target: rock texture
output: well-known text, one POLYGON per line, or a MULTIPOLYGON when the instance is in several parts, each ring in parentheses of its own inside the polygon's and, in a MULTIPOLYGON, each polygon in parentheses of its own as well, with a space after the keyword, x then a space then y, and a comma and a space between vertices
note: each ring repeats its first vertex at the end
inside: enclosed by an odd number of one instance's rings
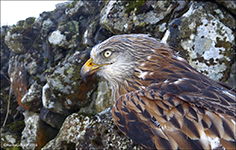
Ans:
POLYGON ((81 114, 74 113, 67 117, 62 126, 56 138, 50 141, 43 149, 43 150, 72 149, 94 149, 142 149, 142 147, 137 145, 121 133, 113 122, 111 114, 111 108, 107 108, 102 112, 93 116, 89 116, 81 114))
POLYGON ((29 18, 22 20, 11 26, 1 26, 1 70, 0 74, 1 86, 1 125, 2 127, 7 113, 8 117, 3 128, 1 127, 1 148, 5 149, 20 147, 24 149, 111 149, 143 149, 125 136, 117 129, 112 120, 110 107, 115 103, 110 99, 111 91, 109 84, 103 79, 93 76, 87 79, 87 84, 82 80, 80 74, 80 68, 89 57, 89 53, 92 47, 115 34, 140 33, 146 33, 170 45, 184 57, 197 70, 215 80, 226 82, 235 87, 236 73, 235 69, 236 51, 235 39, 236 31, 236 5, 235 1, 224 1, 220 0, 212 1, 136 1, 115 1, 111 0, 103 1, 86 1, 80 0, 57 4, 55 10, 41 13, 39 18, 29 18))

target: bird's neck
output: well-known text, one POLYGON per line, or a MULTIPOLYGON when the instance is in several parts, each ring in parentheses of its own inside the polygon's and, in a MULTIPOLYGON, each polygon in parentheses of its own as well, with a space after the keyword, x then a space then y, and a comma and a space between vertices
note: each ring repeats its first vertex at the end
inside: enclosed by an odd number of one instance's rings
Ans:
POLYGON ((178 80, 186 71, 189 72, 188 68, 189 69, 191 70, 191 66, 190 66, 185 62, 187 61, 179 62, 179 64, 173 63, 173 58, 159 58, 155 60, 156 62, 157 63, 151 63, 153 62, 145 63, 148 61, 143 61, 139 63, 139 66, 136 66, 132 75, 121 82, 117 83, 113 88, 113 97, 115 101, 118 97, 122 95, 130 92, 144 89, 150 85, 154 83, 161 83, 168 80, 178 80), (162 59, 169 59, 167 62, 162 59), (165 62, 164 64, 161 62, 165 62), (158 61, 157 62, 156 60, 160 60, 158 61))
MULTIPOLYGON (((121 83, 119 83, 115 85, 114 84, 112 88, 113 94, 112 93, 114 101, 115 100, 120 96, 127 93, 134 91, 145 89, 147 87, 152 83, 154 83, 154 80, 151 80, 151 78, 154 79, 155 77, 153 73, 151 72, 140 72, 140 70, 136 71, 135 71, 133 75, 131 77, 127 78, 121 83), (150 78, 146 78, 145 75, 148 77, 150 78)), ((157 82, 155 83, 157 83, 161 80, 156 80, 157 82)), ((157 72, 159 71, 157 70, 156 70, 157 72)))

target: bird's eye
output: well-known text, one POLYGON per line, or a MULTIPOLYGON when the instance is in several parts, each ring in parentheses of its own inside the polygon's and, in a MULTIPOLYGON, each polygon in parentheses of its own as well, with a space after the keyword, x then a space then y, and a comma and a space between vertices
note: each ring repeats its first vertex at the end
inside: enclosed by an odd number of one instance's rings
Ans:
POLYGON ((107 50, 103 53, 103 54, 105 58, 107 58, 111 56, 112 52, 113 51, 107 50))

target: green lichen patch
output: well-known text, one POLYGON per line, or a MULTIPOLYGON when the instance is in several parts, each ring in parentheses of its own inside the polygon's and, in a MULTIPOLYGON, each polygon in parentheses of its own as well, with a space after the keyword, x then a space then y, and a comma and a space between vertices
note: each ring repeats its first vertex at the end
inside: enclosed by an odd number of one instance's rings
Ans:
POLYGON ((25 125, 24 121, 22 120, 17 120, 13 122, 11 122, 11 123, 6 125, 5 127, 6 129, 4 130, 8 129, 6 130, 16 133, 22 133, 20 132, 24 129, 25 125))
POLYGON ((139 14, 144 12, 143 6, 144 7, 146 3, 146 0, 138 0, 136 1, 125 1, 125 6, 126 8, 125 13, 130 13, 132 11, 137 12, 135 13, 139 14))
POLYGON ((34 17, 30 17, 28 18, 24 21, 24 25, 22 26, 27 27, 32 26, 35 21, 36 18, 34 17))

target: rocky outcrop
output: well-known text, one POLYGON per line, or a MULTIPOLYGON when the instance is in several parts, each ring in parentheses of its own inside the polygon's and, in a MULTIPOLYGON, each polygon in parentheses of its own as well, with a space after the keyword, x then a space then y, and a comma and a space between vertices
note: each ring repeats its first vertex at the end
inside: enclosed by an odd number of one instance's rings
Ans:
POLYGON ((135 144, 132 140, 127 138, 124 134, 121 133, 113 122, 111 112, 111 108, 106 108, 103 112, 99 113, 94 116, 89 116, 81 114, 74 113, 67 117, 62 126, 56 138, 50 141, 42 150, 55 150, 63 148, 64 149, 76 149, 74 148, 81 149, 137 149, 142 149, 140 145, 135 144))
POLYGON ((215 80, 227 82, 234 87, 236 81, 235 62, 236 58, 235 43, 235 34, 236 6, 235 2, 231 2, 218 0, 214 1, 139 1, 135 2, 129 1, 76 1, 57 4, 56 9, 49 12, 43 12, 39 18, 30 18, 20 21, 14 26, 1 26, 1 72, 0 76, 1 84, 1 126, 7 113, 7 106, 10 101, 10 110, 5 126, 1 128, 1 148, 7 148, 20 147, 24 149, 88 149, 143 149, 125 136, 117 129, 112 120, 110 107, 115 103, 110 99, 111 95, 110 85, 106 81, 95 76, 88 78, 86 83, 81 79, 80 72, 81 66, 89 57, 89 53, 92 47, 115 34, 138 33, 146 33, 170 45, 184 57, 197 70, 215 80))

